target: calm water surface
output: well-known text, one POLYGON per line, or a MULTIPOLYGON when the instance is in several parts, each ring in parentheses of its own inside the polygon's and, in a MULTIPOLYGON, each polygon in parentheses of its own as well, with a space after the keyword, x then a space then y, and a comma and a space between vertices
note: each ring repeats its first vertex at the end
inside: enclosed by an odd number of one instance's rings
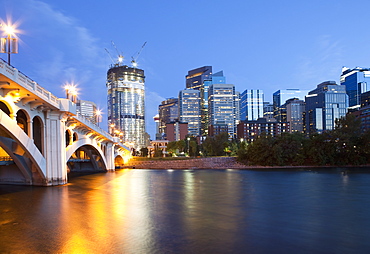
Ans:
POLYGON ((123 170, 112 173, 88 175, 73 178, 68 185, 53 187, 0 186, 0 253, 370 253, 370 173, 350 173, 344 176, 338 171, 301 172, 283 171, 199 170, 170 171, 164 170, 123 170))

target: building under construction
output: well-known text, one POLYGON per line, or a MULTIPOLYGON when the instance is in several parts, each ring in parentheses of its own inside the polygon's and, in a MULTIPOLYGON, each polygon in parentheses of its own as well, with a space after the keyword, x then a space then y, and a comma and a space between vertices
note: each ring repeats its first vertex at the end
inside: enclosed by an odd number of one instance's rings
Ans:
POLYGON ((107 72, 107 83, 106 83, 108 95, 108 118, 109 130, 111 135, 120 137, 121 142, 132 148, 139 149, 146 146, 145 145, 145 78, 143 70, 125 65, 114 64, 107 72))

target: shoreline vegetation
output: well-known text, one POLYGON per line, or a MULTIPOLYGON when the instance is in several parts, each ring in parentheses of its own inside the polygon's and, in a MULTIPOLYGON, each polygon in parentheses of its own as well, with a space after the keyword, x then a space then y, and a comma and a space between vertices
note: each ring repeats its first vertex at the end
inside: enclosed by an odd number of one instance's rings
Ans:
POLYGON ((157 148, 154 152, 153 158, 134 157, 136 161, 134 167, 152 167, 161 168, 155 164, 161 163, 167 168, 175 167, 180 168, 244 168, 248 169, 255 168, 259 169, 263 168, 272 169, 285 168, 283 169, 310 168, 366 168, 370 167, 370 130, 364 131, 361 127, 361 120, 349 112, 346 116, 336 120, 334 129, 325 131, 321 133, 313 133, 309 135, 305 135, 297 132, 293 133, 283 133, 277 136, 270 136, 262 135, 258 137, 252 142, 248 142, 241 139, 229 140, 227 133, 221 133, 213 137, 209 136, 199 146, 193 136, 184 140, 169 142, 167 146, 166 157, 161 149, 157 148), (234 158, 230 159, 219 160, 210 158, 234 158), (177 154, 183 157, 171 157, 177 154), (185 153, 192 157, 184 157, 185 153), (167 161, 176 161, 176 163, 170 163, 167 161), (194 160, 191 162, 184 162, 194 160))

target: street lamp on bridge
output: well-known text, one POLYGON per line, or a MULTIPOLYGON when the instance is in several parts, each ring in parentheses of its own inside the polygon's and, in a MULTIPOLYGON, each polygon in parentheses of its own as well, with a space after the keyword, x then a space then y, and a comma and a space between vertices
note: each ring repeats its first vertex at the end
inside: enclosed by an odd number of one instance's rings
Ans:
POLYGON ((97 109, 95 111, 96 123, 99 127, 99 122, 101 121, 102 111, 103 110, 97 109))
POLYGON ((66 92, 66 98, 71 100, 72 102, 77 103, 77 94, 78 96, 77 88, 75 84, 66 84, 64 87, 64 88, 66 92))
POLYGON ((15 34, 16 30, 12 25, 8 25, 0 24, 0 25, 7 36, 6 38, 1 38, 0 45, 0 52, 3 53, 7 53, 8 55, 8 63, 10 66, 10 54, 17 54, 18 52, 18 38, 15 38, 15 34))

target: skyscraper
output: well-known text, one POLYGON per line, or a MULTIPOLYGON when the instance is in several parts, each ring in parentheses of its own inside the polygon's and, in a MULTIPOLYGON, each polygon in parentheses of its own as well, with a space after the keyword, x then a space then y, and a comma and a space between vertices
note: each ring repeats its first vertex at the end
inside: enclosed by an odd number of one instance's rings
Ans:
POLYGON ((194 136, 199 136, 201 132, 200 125, 201 121, 200 108, 200 90, 186 89, 188 90, 181 90, 179 93, 179 122, 188 124, 188 134, 194 136))
POLYGON ((305 127, 308 134, 317 132, 320 133, 326 130, 332 130, 335 126, 335 120, 346 115, 347 111, 348 103, 348 95, 346 94, 345 85, 337 85, 335 81, 327 81, 317 85, 316 89, 310 91, 305 100, 306 104, 305 109, 305 127))
POLYGON ((282 90, 279 90, 274 93, 273 94, 274 118, 275 117, 278 122, 286 122, 286 108, 282 107, 288 99, 296 98, 302 100, 304 100, 306 95, 308 94, 309 90, 291 89, 286 89, 282 90))
POLYGON ((340 81, 341 85, 345 85, 346 89, 346 92, 349 97, 349 107, 353 107, 358 108, 360 107, 360 98, 361 94, 370 90, 370 68, 363 68, 357 67, 353 69, 349 69, 345 67, 343 67, 341 76, 340 81))
POLYGON ((239 115, 237 103, 239 103, 238 95, 235 91, 235 86, 231 84, 212 84, 209 89, 209 123, 213 128, 224 129, 227 127, 227 131, 230 139, 235 138, 236 136, 236 126, 239 122, 239 115))
POLYGON ((200 99, 201 121, 201 135, 206 136, 208 133, 209 118, 208 109, 208 93, 209 87, 213 84, 225 84, 225 78, 223 75, 223 70, 213 74, 212 71, 212 66, 206 66, 198 68, 188 71, 188 75, 186 77, 186 88, 191 89, 200 90, 200 99))
POLYGON ((159 114, 159 131, 163 136, 166 132, 166 124, 168 123, 175 122, 179 117, 178 98, 169 98, 163 101, 162 101, 158 108, 159 114))
POLYGON ((262 118, 264 114, 264 95, 262 90, 250 90, 248 89, 243 92, 242 92, 240 100, 240 110, 241 120, 257 120, 258 118, 262 118))
POLYGON ((290 128, 290 132, 297 132, 302 133, 304 128, 303 115, 305 111, 305 102, 296 98, 294 98, 286 101, 285 105, 286 111, 287 121, 289 124, 290 128))
POLYGON ((132 68, 125 65, 123 66, 116 64, 108 70, 107 75, 108 107, 108 122, 109 126, 114 126, 114 128, 110 128, 111 134, 114 135, 114 129, 118 130, 122 133, 121 140, 135 149, 140 149, 141 147, 145 147, 145 100, 145 78, 143 70, 136 68, 132 68))
POLYGON ((97 109, 96 105, 94 102, 82 100, 78 100, 76 104, 76 110, 77 114, 82 115, 93 123, 97 124, 100 121, 97 121, 100 116, 98 115, 96 115, 97 109))

